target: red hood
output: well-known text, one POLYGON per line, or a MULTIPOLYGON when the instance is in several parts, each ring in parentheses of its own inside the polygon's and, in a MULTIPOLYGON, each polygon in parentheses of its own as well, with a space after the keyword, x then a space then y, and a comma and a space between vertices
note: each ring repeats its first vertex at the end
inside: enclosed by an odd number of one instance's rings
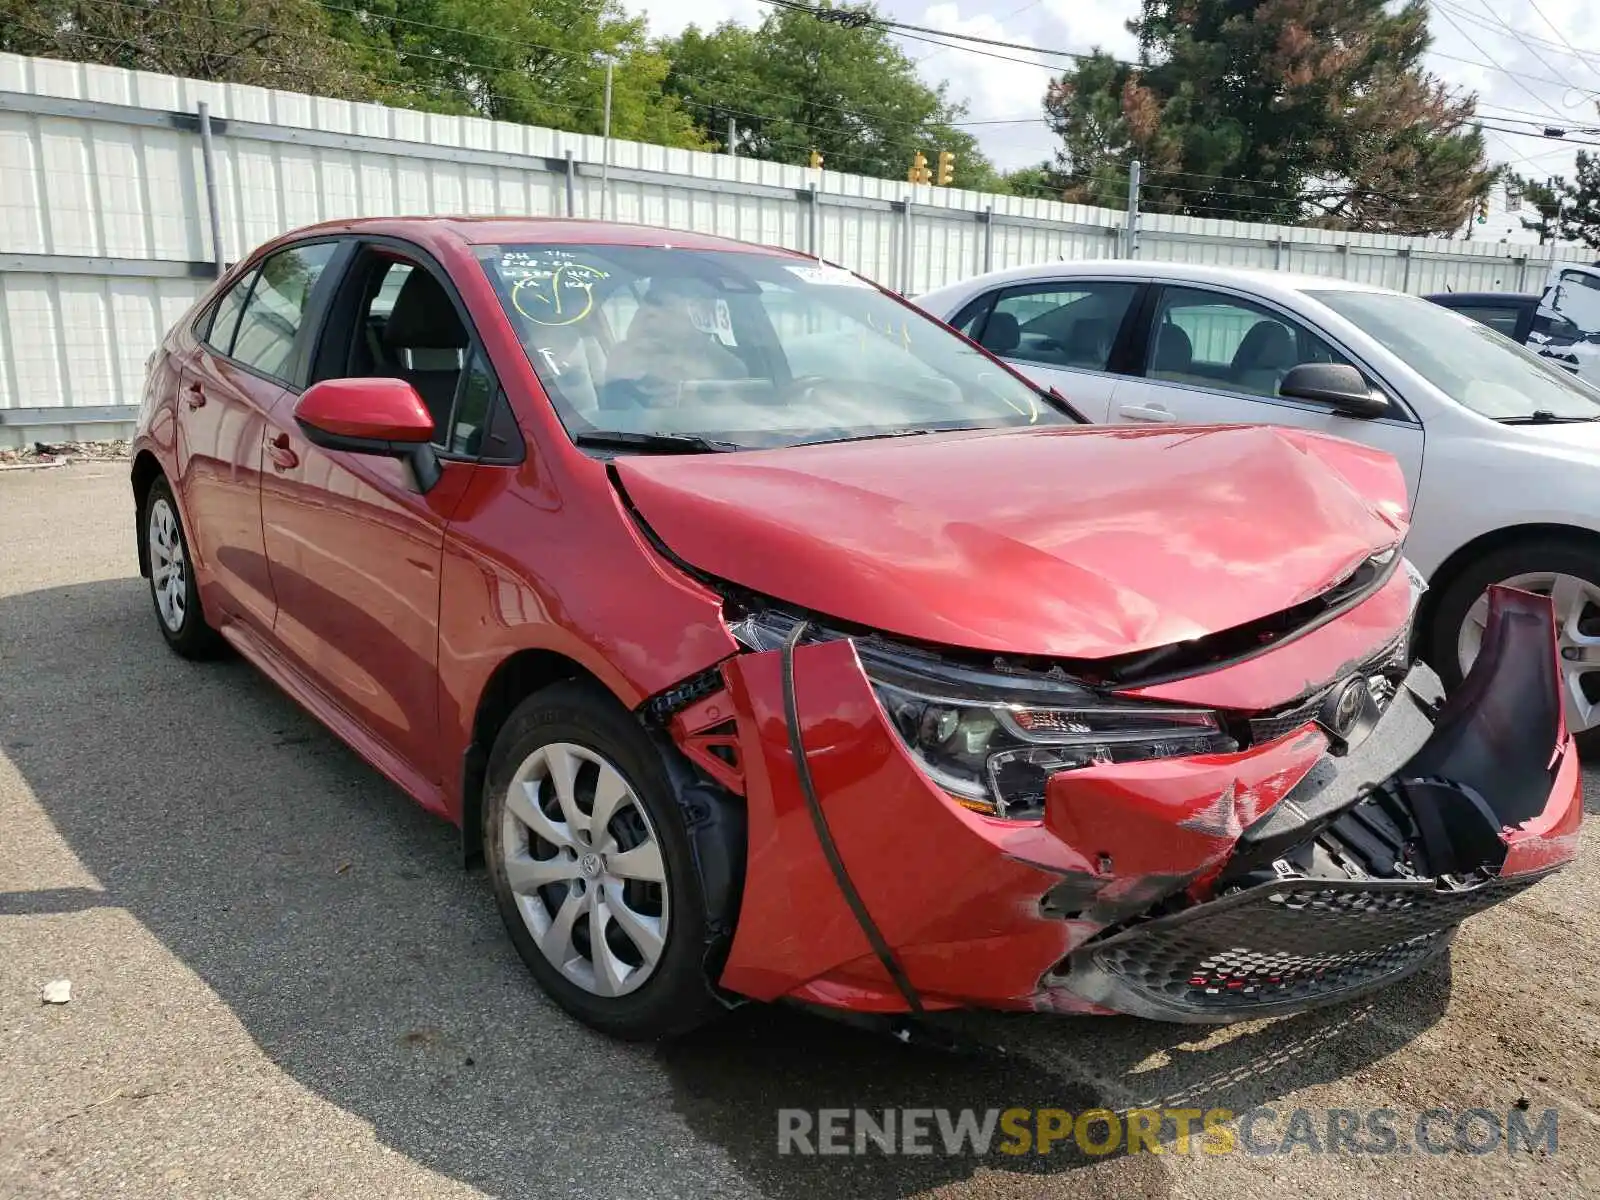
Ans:
POLYGON ((1094 659, 1171 644, 1265 617, 1324 591, 1405 531, 1405 484, 1393 458, 1351 443, 1289 428, 1231 426, 1158 430, 1078 427, 966 432, 715 455, 625 457, 614 462, 622 485, 642 517, 677 556, 707 573, 816 613, 912 639, 1003 653, 1094 659))

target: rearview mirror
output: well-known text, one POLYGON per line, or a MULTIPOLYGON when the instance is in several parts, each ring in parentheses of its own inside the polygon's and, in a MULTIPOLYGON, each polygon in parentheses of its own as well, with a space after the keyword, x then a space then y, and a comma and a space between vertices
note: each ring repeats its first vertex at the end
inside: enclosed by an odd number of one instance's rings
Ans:
POLYGON ((407 461, 412 467, 420 491, 427 492, 438 480, 441 470, 431 445, 435 423, 414 386, 399 378, 373 378, 326 379, 308 388, 295 405, 294 416, 306 440, 324 449, 397 458, 407 461))
POLYGON ((1326 404, 1343 415, 1359 418, 1374 418, 1386 415, 1389 410, 1388 399, 1371 387, 1357 369, 1346 364, 1330 363, 1308 363, 1296 366, 1285 375, 1277 391, 1280 397, 1326 404))

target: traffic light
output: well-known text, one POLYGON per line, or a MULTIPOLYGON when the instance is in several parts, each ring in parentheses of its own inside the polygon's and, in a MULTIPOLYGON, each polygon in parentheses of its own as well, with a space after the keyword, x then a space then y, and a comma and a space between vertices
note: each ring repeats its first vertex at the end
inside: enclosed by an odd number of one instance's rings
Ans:
POLYGON ((930 183, 932 179, 932 173, 928 167, 925 155, 919 149, 914 156, 913 164, 908 173, 908 181, 914 184, 921 183, 930 183))
POLYGON ((937 183, 942 186, 948 186, 954 181, 954 166, 955 156, 951 152, 943 151, 939 154, 937 183))
POLYGON ((810 167, 814 169, 822 168, 823 162, 823 155, 815 149, 812 149, 810 153, 809 162, 810 167))

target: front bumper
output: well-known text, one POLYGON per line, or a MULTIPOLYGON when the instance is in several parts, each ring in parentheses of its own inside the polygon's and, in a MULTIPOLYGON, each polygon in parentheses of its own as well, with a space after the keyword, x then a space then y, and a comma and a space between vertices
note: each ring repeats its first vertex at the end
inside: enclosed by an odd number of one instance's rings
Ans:
POLYGON ((889 726, 849 641, 800 645, 791 661, 798 731, 834 856, 826 853, 791 753, 780 651, 741 655, 723 668, 738 733, 738 775, 747 800, 749 844, 739 919, 719 982, 731 992, 883 1014, 908 1011, 907 984, 923 1009, 970 1007, 1126 1013, 1167 1020, 1215 1022, 1284 1013, 1341 1001, 1402 978, 1444 950, 1464 917, 1500 902, 1573 857, 1582 809, 1577 755, 1562 719, 1552 611, 1546 599, 1496 588, 1480 658, 1462 687, 1441 706, 1429 702, 1437 681, 1418 667, 1366 739, 1335 758, 1324 730, 1310 722, 1238 753, 1092 767, 1052 777, 1043 821, 1003 821, 964 810, 930 783, 889 726))

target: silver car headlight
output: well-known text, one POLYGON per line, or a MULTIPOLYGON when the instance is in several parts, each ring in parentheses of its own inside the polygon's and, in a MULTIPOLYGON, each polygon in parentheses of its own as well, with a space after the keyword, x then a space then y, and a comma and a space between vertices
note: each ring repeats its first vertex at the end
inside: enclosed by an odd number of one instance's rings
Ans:
MULTIPOLYGON (((862 636, 855 641, 857 653, 884 713, 924 772, 964 807, 988 815, 1025 821, 1043 816, 1046 784, 1051 775, 1094 765, 1238 750, 1238 746, 1213 710, 1110 699, 1056 672, 1022 674, 962 664, 913 648, 862 636)), ((734 634, 753 649, 772 650, 782 645, 798 618, 768 609, 735 624, 734 634)), ((808 640, 832 640, 846 635, 815 628, 808 640)))

